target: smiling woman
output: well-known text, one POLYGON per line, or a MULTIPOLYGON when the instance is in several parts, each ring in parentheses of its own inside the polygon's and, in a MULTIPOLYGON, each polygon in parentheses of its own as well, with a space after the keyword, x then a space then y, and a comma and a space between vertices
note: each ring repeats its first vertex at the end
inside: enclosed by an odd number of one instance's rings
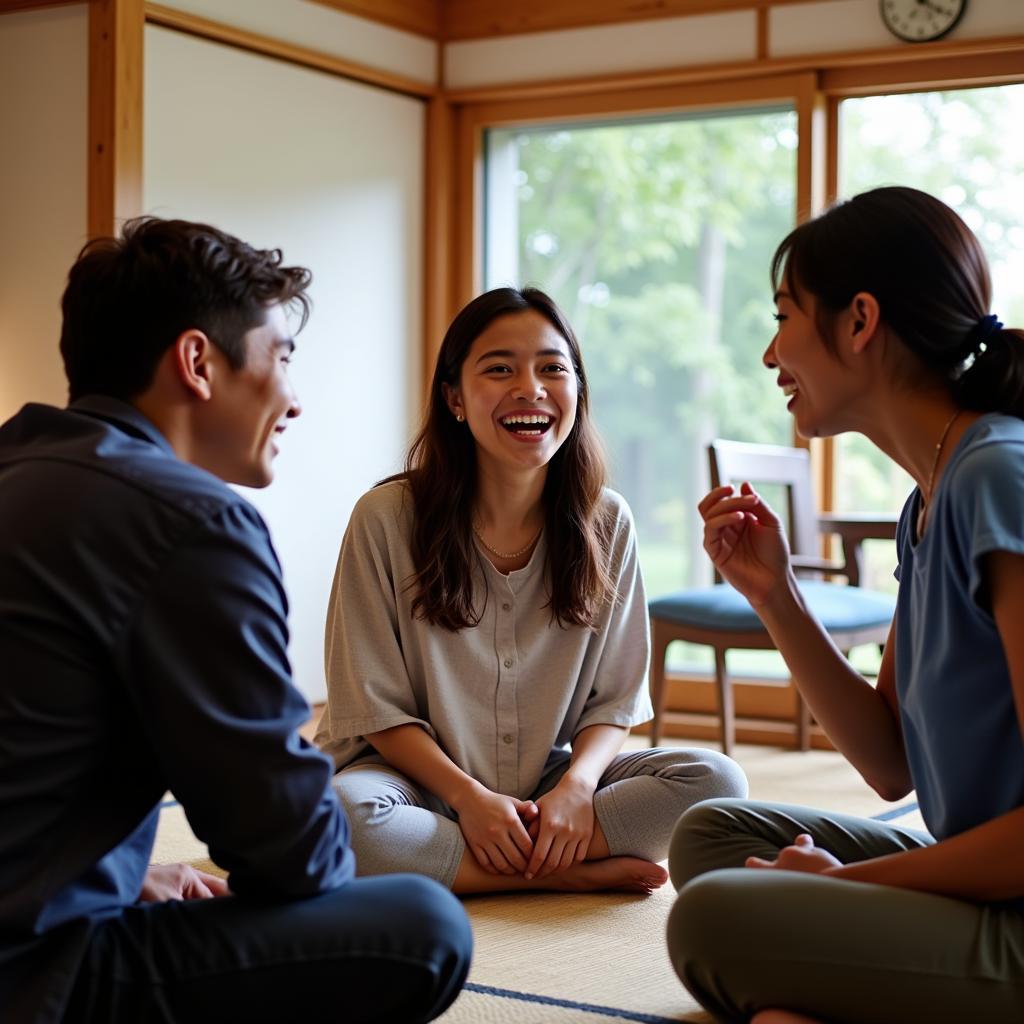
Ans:
POLYGON ((604 465, 590 416, 587 380, 576 336, 557 307, 542 291, 501 288, 477 297, 453 320, 440 350, 425 424, 412 445, 405 470, 359 500, 342 545, 327 626, 328 703, 316 739, 340 769, 334 783, 351 819, 360 872, 370 874, 416 870, 464 893, 528 888, 649 892, 667 880, 662 861, 674 822, 688 806, 710 796, 744 794, 746 779, 733 761, 713 751, 668 749, 620 752, 629 727, 651 717, 646 685, 648 642, 646 605, 631 514, 622 498, 604 486, 604 465))
POLYGON ((705 548, 716 570, 751 603, 787 664, 799 691, 831 741, 885 800, 916 792, 927 833, 794 805, 712 800, 684 814, 672 840, 671 873, 680 893, 668 925, 669 952, 680 978, 716 1020, 777 1024, 814 1019, 882 1024, 898 1019, 1020 1021, 1024 984, 1024 650, 1020 628, 1024 613, 1024 331, 1006 328, 992 311, 989 270, 979 242, 956 212, 922 190, 893 186, 863 192, 794 230, 780 243, 772 263, 780 323, 763 359, 787 394, 798 431, 805 436, 860 432, 916 480, 898 524, 897 609, 874 687, 843 659, 799 594, 780 518, 750 486, 714 488, 700 503, 705 548))

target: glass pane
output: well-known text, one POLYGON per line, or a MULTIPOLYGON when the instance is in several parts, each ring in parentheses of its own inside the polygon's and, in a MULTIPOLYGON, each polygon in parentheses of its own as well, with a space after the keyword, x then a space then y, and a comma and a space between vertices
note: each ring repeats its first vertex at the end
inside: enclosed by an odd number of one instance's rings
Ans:
MULTIPOLYGON (((908 185, 927 191, 956 209, 980 239, 991 264, 993 283, 993 310, 1005 323, 1024 324, 1024 141, 1024 85, 848 99, 840 107, 840 193, 846 197, 879 185, 908 185)), ((861 436, 845 435, 836 442, 835 507, 841 511, 887 511, 898 514, 914 482, 861 436)), ((894 591, 894 545, 877 543, 866 548, 867 585, 894 591)))
POLYGON ((715 437, 790 444, 792 427, 774 380, 759 361, 773 330, 768 264, 775 245, 792 226, 795 203, 796 116, 791 110, 759 110, 610 124, 493 131, 488 134, 485 245, 485 285, 536 284, 557 299, 580 337, 592 390, 592 408, 609 456, 612 486, 625 495, 636 517, 643 568, 651 597, 711 579, 711 568, 702 550, 695 503, 708 487, 706 444, 715 437))

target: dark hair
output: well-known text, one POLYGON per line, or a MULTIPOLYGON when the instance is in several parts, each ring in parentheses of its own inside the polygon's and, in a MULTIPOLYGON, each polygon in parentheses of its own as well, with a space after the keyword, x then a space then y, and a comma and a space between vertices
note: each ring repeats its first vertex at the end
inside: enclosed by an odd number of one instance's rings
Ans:
POLYGON ((991 286, 987 261, 977 238, 953 210, 929 194, 907 187, 882 187, 854 196, 792 231, 777 248, 770 267, 774 289, 784 279, 796 302, 802 290, 815 296, 818 328, 830 350, 835 351, 831 328, 837 314, 848 307, 857 292, 869 292, 879 303, 881 317, 923 364, 946 382, 957 405, 982 412, 998 411, 1024 417, 1024 331, 1005 328, 989 313, 991 286))
POLYGON ((85 244, 72 268, 62 300, 63 321, 60 345, 72 400, 91 392, 128 400, 148 388, 162 354, 185 330, 200 329, 223 351, 234 369, 245 365, 245 333, 264 322, 267 307, 276 303, 300 305, 304 326, 311 305, 306 293, 312 273, 302 267, 283 267, 281 250, 259 250, 209 225, 143 216, 124 223, 120 238, 100 237, 85 244))
POLYGON ((589 415, 589 393, 578 340, 555 302, 537 288, 499 288, 478 296, 459 312, 446 332, 435 367, 424 424, 408 450, 405 473, 388 479, 407 479, 414 502, 412 553, 417 572, 411 584, 419 589, 412 606, 415 613, 431 623, 454 631, 478 623, 483 612, 473 607, 471 566, 482 557, 473 542, 471 516, 477 484, 476 450, 472 433, 451 414, 442 386, 458 386, 462 367, 473 343, 495 318, 532 310, 543 316, 567 342, 577 380, 578 396, 576 419, 569 435, 550 463, 543 493, 551 615, 561 625, 593 626, 598 608, 613 592, 608 569, 612 525, 600 498, 606 475, 601 447, 589 415))

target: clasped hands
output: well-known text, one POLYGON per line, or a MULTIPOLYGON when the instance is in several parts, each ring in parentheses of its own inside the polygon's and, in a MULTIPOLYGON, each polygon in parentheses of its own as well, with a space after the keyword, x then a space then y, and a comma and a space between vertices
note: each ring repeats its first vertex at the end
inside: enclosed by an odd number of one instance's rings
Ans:
POLYGON ((534 801, 526 801, 493 792, 478 784, 458 809, 459 824, 471 853, 483 869, 492 874, 521 875, 527 879, 541 878, 566 869, 586 858, 594 832, 593 788, 566 775, 554 788, 534 801))

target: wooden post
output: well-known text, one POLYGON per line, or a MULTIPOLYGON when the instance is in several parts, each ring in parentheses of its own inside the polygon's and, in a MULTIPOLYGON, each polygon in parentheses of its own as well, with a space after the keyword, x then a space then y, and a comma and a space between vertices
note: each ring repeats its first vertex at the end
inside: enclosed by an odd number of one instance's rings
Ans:
POLYGON ((143 0, 89 0, 88 200, 88 232, 90 237, 115 234, 123 221, 142 212, 142 146, 144 11, 143 0))

